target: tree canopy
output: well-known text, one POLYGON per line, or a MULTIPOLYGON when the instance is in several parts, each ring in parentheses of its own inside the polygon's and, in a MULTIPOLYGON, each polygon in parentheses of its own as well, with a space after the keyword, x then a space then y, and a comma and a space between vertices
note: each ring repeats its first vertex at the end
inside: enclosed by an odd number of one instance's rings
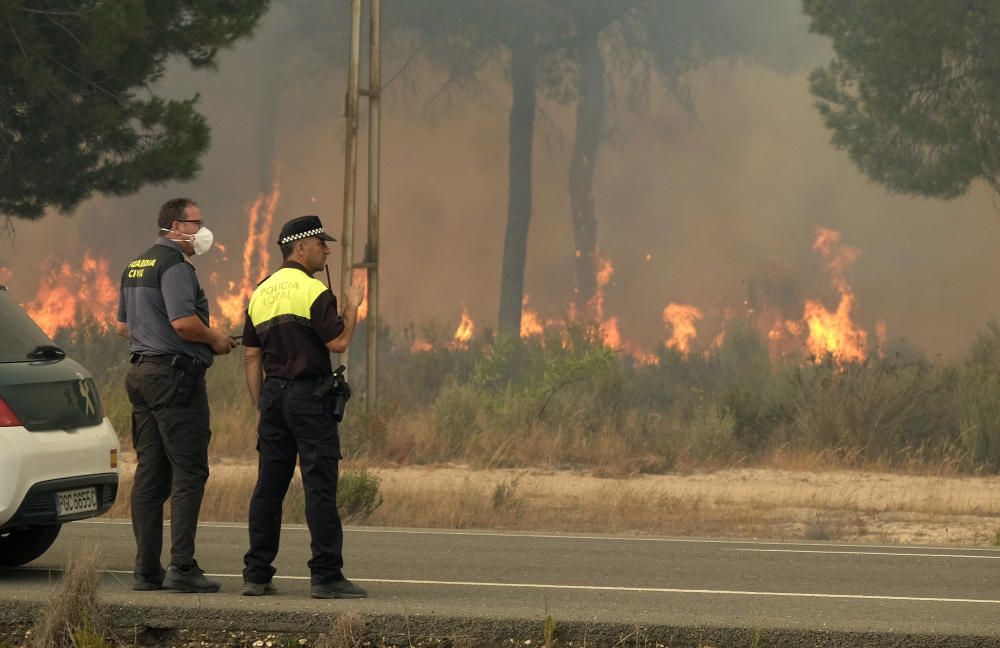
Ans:
POLYGON ((161 78, 171 57, 177 57, 197 68, 214 66, 219 50, 250 34, 268 7, 269 0, 96 0, 71 2, 0 0, 0 215, 37 220, 50 206, 67 212, 95 193, 126 196, 149 183, 191 179, 199 169, 199 158, 209 146, 209 127, 196 108, 197 96, 177 101, 157 96, 149 87, 161 78))
POLYGON ((845 150, 864 174, 895 192, 951 199, 966 192, 973 180, 982 179, 995 189, 1000 188, 1000 6, 991 0, 908 0, 904 3, 885 0, 803 0, 804 11, 811 17, 811 30, 831 38, 836 58, 811 74, 811 88, 835 146, 845 150))

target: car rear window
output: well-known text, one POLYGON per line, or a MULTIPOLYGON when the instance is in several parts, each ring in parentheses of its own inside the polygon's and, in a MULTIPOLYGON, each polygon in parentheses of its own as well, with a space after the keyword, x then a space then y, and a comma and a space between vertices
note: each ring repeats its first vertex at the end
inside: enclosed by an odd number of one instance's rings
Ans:
POLYGON ((13 299, 10 294, 4 287, 0 285, 0 329, 2 333, 0 337, 0 362, 15 362, 30 361, 28 354, 39 347, 53 345, 52 341, 35 323, 13 299))

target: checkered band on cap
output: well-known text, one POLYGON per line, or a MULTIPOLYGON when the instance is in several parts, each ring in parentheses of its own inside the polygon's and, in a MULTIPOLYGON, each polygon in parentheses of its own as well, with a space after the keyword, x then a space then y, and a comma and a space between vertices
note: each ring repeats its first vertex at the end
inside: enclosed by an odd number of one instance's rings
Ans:
POLYGON ((279 244, 284 245, 290 242, 301 239, 315 236, 326 232, 323 228, 317 228, 296 234, 287 236, 279 240, 279 244))

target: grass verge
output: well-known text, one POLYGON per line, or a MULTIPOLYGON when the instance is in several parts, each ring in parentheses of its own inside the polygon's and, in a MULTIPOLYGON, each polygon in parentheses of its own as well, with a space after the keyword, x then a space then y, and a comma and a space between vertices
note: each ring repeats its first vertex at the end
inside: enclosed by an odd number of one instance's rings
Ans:
MULTIPOLYGON (((608 478, 591 473, 534 469, 478 469, 465 466, 349 466, 347 472, 368 475, 383 503, 367 517, 353 520, 378 526, 647 534, 677 536, 829 540, 898 543, 993 545, 998 535, 1000 477, 905 475, 849 470, 814 471, 815 460, 801 462, 807 469, 767 468, 738 468, 696 473, 608 478)), ((214 464, 202 508, 202 520, 244 522, 256 474, 253 464, 229 462, 214 464)), ((295 477, 286 500, 283 519, 289 523, 304 523, 304 501, 299 478, 295 477)), ((125 455, 120 498, 109 515, 127 518, 133 463, 125 455)))

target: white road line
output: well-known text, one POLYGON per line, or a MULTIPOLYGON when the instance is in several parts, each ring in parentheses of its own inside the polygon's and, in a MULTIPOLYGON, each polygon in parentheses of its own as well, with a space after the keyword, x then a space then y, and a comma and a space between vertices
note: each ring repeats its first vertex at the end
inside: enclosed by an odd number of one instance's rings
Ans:
MULTIPOLYGON (((1000 605, 1000 600, 929 597, 915 597, 880 595, 785 592, 675 588, 582 585, 566 585, 531 583, 513 583, 395 579, 361 578, 351 578, 355 581, 366 583, 468 587, 581 591, 599 591, 668 594, 694 594, 732 596, 750 596, 796 598, 833 599, 951 603, 962 603, 1000 605)), ((310 576, 274 576, 279 580, 309 581, 310 576)), ((132 575, 132 571, 116 570, 99 570, 103 573, 111 575, 132 575)), ((205 575, 217 578, 225 577, 242 578, 242 574, 211 573, 205 575)), ((28 568, 24 570, 52 571, 28 568)))
POLYGON ((774 553, 824 554, 887 556, 918 557, 947 558, 976 559, 1000 559, 999 555, 974 555, 931 553, 899 552, 855 551, 815 550, 785 549, 734 548, 727 551, 741 552, 774 553))
MULTIPOLYGON (((595 535, 516 532, 502 532, 438 529, 414 529, 344 526, 345 533, 482 537, 525 538, 536 539, 583 540, 653 543, 748 545, 759 546, 791 546, 884 549, 892 549, 905 551, 909 547, 898 545, 875 545, 811 542, 799 543, 784 541, 768 541, 725 539, 679 538, 631 536, 609 536, 595 535)), ((911 547, 915 551, 953 551, 993 553, 1000 559, 1000 549, 975 547, 941 547, 920 545, 911 547)), ((89 519, 71 523, 75 525, 120 526, 131 526, 131 521, 114 519, 105 520, 97 519, 89 519)), ((247 524, 203 522, 199 522, 199 528, 237 529, 246 530, 247 524)), ((288 524, 281 527, 283 531, 309 531, 305 525, 297 524, 288 524)))

